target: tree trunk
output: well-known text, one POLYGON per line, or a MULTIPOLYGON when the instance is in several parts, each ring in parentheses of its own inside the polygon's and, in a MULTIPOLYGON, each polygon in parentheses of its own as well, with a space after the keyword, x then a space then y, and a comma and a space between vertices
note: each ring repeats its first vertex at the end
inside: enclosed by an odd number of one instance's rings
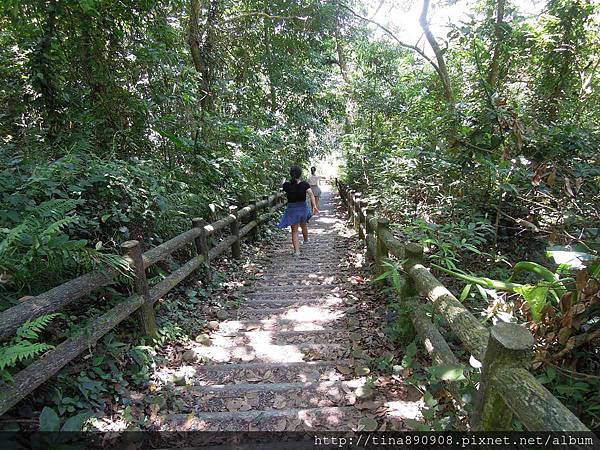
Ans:
POLYGON ((450 125, 448 142, 449 148, 456 148, 458 143, 457 134, 457 129, 455 103, 454 95, 450 80, 446 63, 441 49, 434 35, 430 30, 427 18, 430 0, 424 0, 421 14, 419 20, 420 25, 436 57, 437 65, 436 70, 442 82, 444 97, 450 118, 450 125))
POLYGON ((421 14, 419 20, 420 25, 435 55, 437 62, 437 70, 443 85, 444 95, 446 101, 451 108, 454 109, 454 96, 449 77, 446 63, 441 49, 436 39, 431 31, 430 31, 427 17, 429 8, 430 0, 424 0, 421 14))
POLYGON ((504 35, 503 24, 505 5, 506 0, 497 0, 496 9, 495 36, 495 40, 493 54, 490 66, 490 70, 488 78, 488 82, 494 91, 498 82, 500 62, 500 54, 504 35))
POLYGON ((51 0, 46 10, 47 15, 47 19, 42 28, 42 34, 38 49, 34 56, 34 72, 32 75, 38 87, 46 114, 47 128, 47 136, 51 142, 55 139, 59 126, 58 122, 56 88, 52 65, 52 45, 56 32, 56 24, 57 4, 56 0, 51 0))
POLYGON ((334 33, 337 55, 338 53, 338 62, 343 80, 347 83, 349 83, 348 69, 346 56, 339 31, 339 18, 338 20, 338 27, 335 28, 334 33))
MULTIPOLYGON (((271 68, 273 61, 272 54, 269 29, 268 18, 264 17, 263 20, 263 37, 265 49, 267 56, 267 65, 266 75, 268 79, 269 85, 269 101, 270 109, 271 113, 275 113, 277 109, 277 95, 275 85, 273 81, 273 75, 271 72, 271 68)), ((264 3, 264 8, 265 12, 269 12, 268 6, 269 4, 266 0, 264 3)))
POLYGON ((204 29, 201 37, 201 32, 199 23, 201 14, 201 5, 200 0, 190 0, 189 7, 190 11, 187 35, 187 39, 195 69, 201 76, 201 94, 200 105, 203 113, 212 111, 214 107, 214 93, 212 89, 214 78, 215 68, 213 68, 215 35, 214 31, 219 11, 219 0, 210 0, 208 4, 208 9, 204 29))

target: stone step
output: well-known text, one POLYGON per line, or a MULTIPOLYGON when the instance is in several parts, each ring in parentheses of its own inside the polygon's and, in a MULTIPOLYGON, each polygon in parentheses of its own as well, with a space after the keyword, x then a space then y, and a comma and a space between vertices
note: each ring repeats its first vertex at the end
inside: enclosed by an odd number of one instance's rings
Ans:
POLYGON ((226 335, 227 334, 246 331, 307 331, 333 329, 338 329, 345 323, 339 320, 325 324, 312 322, 300 322, 289 320, 273 320, 265 319, 263 320, 252 320, 226 321, 219 324, 218 333, 226 335))
MULTIPOLYGON (((273 433, 276 435, 267 437, 260 434, 256 435, 252 434, 249 438, 243 434, 234 433, 226 438, 208 433, 188 433, 184 439, 184 444, 182 444, 180 437, 177 441, 177 447, 164 447, 157 450, 198 450, 201 448, 203 450, 304 450, 315 446, 315 438, 303 432, 301 433, 291 433, 281 436, 281 433, 273 433), (184 447, 181 445, 194 445, 184 447)), ((325 450, 333 447, 319 446, 325 450)))
POLYGON ((347 377, 337 370, 337 366, 351 367, 352 362, 346 358, 338 360, 331 360, 285 363, 259 363, 255 362, 245 363, 201 365, 195 366, 196 376, 191 379, 193 383, 208 385, 220 385, 232 383, 279 383, 300 382, 331 381, 342 380, 347 377))
POLYGON ((257 282, 261 281, 264 282, 271 282, 288 281, 299 282, 307 280, 319 282, 324 282, 332 278, 339 280, 348 276, 347 271, 342 270, 312 271, 292 270, 290 269, 285 272, 273 271, 267 271, 256 278, 257 282))
POLYGON ((339 344, 321 344, 309 343, 281 345, 266 343, 227 347, 222 347, 214 345, 210 346, 202 346, 198 345, 193 349, 196 354, 202 361, 225 362, 295 362, 317 360, 338 359, 344 357, 349 351, 347 346, 339 344))
MULTIPOLYGON (((334 292, 343 291, 344 285, 340 283, 334 283, 321 284, 315 283, 311 284, 310 279, 304 284, 293 284, 281 285, 268 283, 264 283, 260 285, 256 285, 247 288, 240 291, 241 295, 262 294, 268 295, 276 293, 293 293, 316 292, 334 292)), ((298 280, 299 282, 304 280, 298 280)))
POLYGON ((247 305, 235 310, 229 310, 227 313, 227 319, 241 319, 245 320, 256 319, 279 320, 288 320, 298 322, 303 322, 326 323, 338 320, 345 315, 342 311, 336 310, 334 306, 312 304, 303 305, 292 307, 260 307, 256 304, 254 305, 247 305))
POLYGON ((285 409, 281 410, 256 410, 239 412, 208 412, 189 414, 171 414, 158 418, 155 424, 155 428, 161 431, 303 431, 348 431, 356 428, 362 415, 361 411, 353 407, 326 407, 320 408, 285 409))
POLYGON ((252 289, 259 290, 263 288, 276 290, 277 289, 287 290, 300 289, 307 287, 312 287, 335 288, 343 285, 342 280, 336 279, 333 275, 323 280, 317 280, 313 278, 297 279, 276 279, 266 282, 259 278, 256 279, 260 280, 252 284, 252 289))
POLYGON ((344 343, 348 341, 349 337, 349 333, 345 330, 328 329, 326 330, 302 331, 254 331, 227 333, 218 332, 211 335, 211 341, 213 346, 228 348, 245 345, 255 346, 255 347, 267 345, 292 345, 308 343, 344 343))
POLYGON ((287 408, 307 408, 341 406, 350 406, 356 403, 356 389, 365 384, 366 379, 359 378, 346 381, 303 382, 291 383, 234 384, 203 386, 186 386, 177 389, 177 394, 184 406, 179 412, 193 413, 200 412, 224 412, 247 411, 252 409, 269 410, 279 410, 287 408))
POLYGON ((326 307, 340 307, 343 303, 343 299, 334 295, 322 295, 307 293, 303 295, 293 295, 288 296, 284 294, 274 296, 249 297, 245 298, 244 305, 248 307, 260 307, 264 306, 269 307, 277 306, 312 305, 326 307))

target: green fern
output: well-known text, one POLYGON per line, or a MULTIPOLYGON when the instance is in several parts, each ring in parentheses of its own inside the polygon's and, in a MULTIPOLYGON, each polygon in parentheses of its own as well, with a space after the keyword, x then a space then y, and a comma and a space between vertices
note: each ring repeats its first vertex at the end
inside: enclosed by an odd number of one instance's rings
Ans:
POLYGON ((74 212, 81 201, 73 199, 57 199, 44 202, 29 210, 21 223, 11 229, 0 227, 0 275, 4 276, 0 288, 19 293, 26 288, 31 294, 42 290, 48 286, 64 280, 65 275, 73 275, 102 267, 112 267, 124 274, 128 271, 127 266, 121 256, 102 252, 88 246, 88 241, 73 239, 69 236, 70 226, 79 223, 80 217, 74 212), (54 279, 48 279, 49 274, 54 279))
POLYGON ((25 341, 23 341, 7 347, 0 349, 0 373, 4 372, 6 368, 9 368, 15 366, 17 362, 37 356, 55 347, 44 343, 32 343, 25 341))
POLYGON ((17 331, 15 336, 11 341, 0 348, 0 377, 8 381, 12 381, 12 375, 8 369, 15 367, 20 362, 40 355, 54 348, 51 344, 36 342, 44 328, 48 326, 53 319, 60 315, 59 313, 53 313, 47 315, 41 316, 20 326, 17 331))
POLYGON ((41 316, 32 321, 28 321, 24 324, 17 330, 16 335, 17 340, 24 341, 30 341, 35 340, 39 338, 39 333, 56 317, 60 315, 59 313, 54 313, 42 316, 41 316))

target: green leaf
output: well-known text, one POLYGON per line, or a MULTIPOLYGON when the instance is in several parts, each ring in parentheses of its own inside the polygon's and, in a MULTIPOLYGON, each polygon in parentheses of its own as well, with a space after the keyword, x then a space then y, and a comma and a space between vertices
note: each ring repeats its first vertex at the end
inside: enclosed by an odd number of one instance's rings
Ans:
POLYGON ((463 289, 461 293, 460 298, 459 300, 462 302, 466 299, 469 294, 470 290, 471 290, 472 284, 467 284, 463 289))
POLYGON ((427 406, 432 407, 437 405, 439 403, 438 402, 432 395, 429 391, 426 391, 424 395, 424 401, 427 406))
POLYGON ((520 294, 521 294, 528 304, 530 308, 534 321, 538 322, 541 317, 541 312, 546 303, 546 299, 548 294, 549 289, 547 285, 525 285, 514 290, 520 294))
POLYGON ((487 302, 487 300, 488 300, 486 291, 479 285, 476 285, 477 288, 480 294, 483 299, 483 300, 487 302))
POLYGON ((450 364, 446 365, 442 365, 432 366, 426 369, 436 380, 445 381, 458 381, 465 380, 464 371, 464 366, 460 365, 453 365, 450 364))
POLYGON ((405 352, 405 356, 409 357, 411 358, 415 356, 417 352, 417 348, 415 343, 413 342, 407 346, 405 352))
POLYGON ((76 432, 81 431, 85 422, 92 416, 88 413, 83 413, 72 417, 66 420, 61 429, 61 431, 72 432, 76 432))
POLYGON ((60 420, 58 415, 53 409, 48 407, 44 407, 39 419, 39 427, 40 431, 60 431, 60 420))
POLYGON ((404 419, 404 422, 411 428, 416 431, 430 431, 430 428, 426 425, 413 419, 407 419, 404 419))

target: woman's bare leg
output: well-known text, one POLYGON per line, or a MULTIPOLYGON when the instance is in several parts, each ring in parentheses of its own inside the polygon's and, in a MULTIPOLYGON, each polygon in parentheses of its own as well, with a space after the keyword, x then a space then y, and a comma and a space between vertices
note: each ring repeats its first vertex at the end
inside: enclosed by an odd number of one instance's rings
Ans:
POLYGON ((300 225, 302 232, 303 238, 305 242, 308 241, 308 227, 306 222, 302 223, 300 225))
POLYGON ((315 200, 317 209, 320 209, 320 196, 315 196, 315 200))
POLYGON ((294 224, 296 225, 291 225, 292 235, 292 242, 293 248, 295 252, 299 251, 299 247, 298 228, 298 224, 294 224))

